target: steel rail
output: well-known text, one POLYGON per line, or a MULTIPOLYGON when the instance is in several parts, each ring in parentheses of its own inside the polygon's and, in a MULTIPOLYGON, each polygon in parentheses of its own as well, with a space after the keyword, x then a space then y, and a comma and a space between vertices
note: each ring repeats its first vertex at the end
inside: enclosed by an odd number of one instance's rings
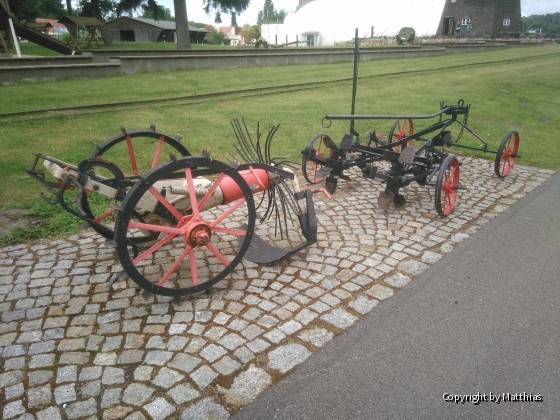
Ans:
MULTIPOLYGON (((233 96, 241 97, 250 96, 257 96, 302 90, 313 89, 335 83, 342 83, 354 81, 352 77, 346 77, 312 82, 296 83, 281 85, 266 86, 225 91, 183 95, 170 97, 160 97, 156 98, 83 105, 79 105, 23 111, 0 113, 0 123, 52 117, 53 114, 65 114, 70 113, 74 116, 90 112, 100 112, 113 110, 117 108, 140 107, 156 103, 160 106, 167 106, 162 102, 169 102, 173 103, 186 102, 199 103, 222 97, 233 96)), ((370 79, 378 77, 390 77, 412 75, 419 75, 452 69, 480 66, 499 65, 509 62, 518 62, 525 59, 516 58, 511 60, 499 60, 460 64, 422 70, 408 70, 359 76, 358 79, 370 79)), ((534 59, 534 57, 527 57, 526 60, 534 59)), ((540 57, 556 54, 545 54, 540 57)))

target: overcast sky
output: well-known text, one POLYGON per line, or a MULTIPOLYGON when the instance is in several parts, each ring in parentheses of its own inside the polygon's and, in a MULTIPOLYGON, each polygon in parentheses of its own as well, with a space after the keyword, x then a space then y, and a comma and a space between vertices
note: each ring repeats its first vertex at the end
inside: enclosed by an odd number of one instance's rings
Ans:
MULTIPOLYGON (((543 14, 560 12, 560 0, 521 0, 521 10, 522 16, 528 16, 538 14, 543 14)), ((187 11, 189 20, 203 23, 207 23, 215 25, 213 13, 209 17, 204 11, 202 5, 202 0, 186 0, 187 4, 187 11)), ((256 24, 258 12, 263 9, 264 0, 251 0, 250 7, 237 18, 237 22, 240 27, 246 24, 256 24)), ((289 13, 294 12, 300 0, 273 0, 275 10, 284 10, 289 13)), ((158 0, 159 3, 172 10, 173 14, 173 0, 158 0)), ((229 15, 223 15, 221 26, 226 26, 231 23, 231 19, 229 15)))

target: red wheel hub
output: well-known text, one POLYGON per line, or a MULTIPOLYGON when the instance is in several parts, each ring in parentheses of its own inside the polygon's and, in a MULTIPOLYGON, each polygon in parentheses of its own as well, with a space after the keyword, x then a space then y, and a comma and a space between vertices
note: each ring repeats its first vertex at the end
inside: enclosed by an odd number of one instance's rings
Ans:
POLYGON ((186 243, 193 247, 202 246, 211 241, 212 231, 206 221, 199 217, 195 218, 191 215, 187 215, 181 219, 177 226, 183 233, 182 235, 186 243))
POLYGON ((201 224, 192 228, 188 237, 189 241, 192 246, 202 246, 209 242, 211 238, 211 231, 209 227, 203 224, 201 224))

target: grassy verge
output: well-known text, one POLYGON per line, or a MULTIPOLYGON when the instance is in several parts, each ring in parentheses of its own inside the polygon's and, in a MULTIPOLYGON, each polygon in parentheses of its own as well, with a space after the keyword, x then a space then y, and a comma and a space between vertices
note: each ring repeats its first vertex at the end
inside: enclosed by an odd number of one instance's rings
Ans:
MULTIPOLYGON (((35 215, 41 228, 30 226, 0 240, 5 243, 52 235, 76 228, 62 212, 38 203, 39 187, 23 171, 32 161, 31 151, 38 151, 76 164, 89 155, 96 145, 119 133, 121 125, 129 129, 147 127, 154 122, 161 131, 172 135, 181 134, 189 151, 196 154, 209 147, 214 157, 226 161, 234 139, 230 124, 232 118, 243 116, 252 128, 259 121, 265 128, 273 124, 281 124, 273 148, 277 154, 299 162, 301 149, 318 133, 327 132, 337 141, 348 129, 348 123, 335 121, 329 129, 322 127, 321 118, 327 114, 348 114, 350 110, 351 80, 352 70, 351 62, 332 65, 214 70, 182 71, 90 79, 75 79, 38 83, 23 83, 0 87, 0 113, 85 104, 160 98, 156 104, 85 114, 58 113, 38 119, 19 120, 0 117, 0 210, 15 208, 25 209, 35 215), (169 102, 166 98, 185 94, 215 92, 248 87, 277 85, 318 80, 338 80, 320 88, 310 90, 241 98, 217 98, 203 103, 186 105, 169 102)), ((499 50, 485 53, 454 54, 441 57, 361 62, 356 110, 357 114, 432 114, 438 110, 441 101, 451 104, 462 98, 472 106, 468 125, 489 141, 491 149, 496 149, 503 136, 511 129, 520 131, 522 164, 560 170, 560 146, 555 136, 560 127, 556 114, 560 108, 558 68, 560 64, 560 51, 557 46, 499 50)), ((392 121, 374 122, 360 122, 356 127, 361 134, 373 129, 381 133, 387 133, 392 121)), ((466 144, 478 145, 465 135, 466 144)))
MULTIPOLYGON (((148 42, 144 43, 140 42, 115 42, 109 46, 102 45, 101 49, 104 50, 174 50, 177 48, 175 43, 165 43, 161 42, 153 43, 148 42)), ((36 44, 29 42, 20 42, 20 48, 22 55, 45 56, 59 56, 61 54, 36 44)), ((218 49, 222 49, 233 48, 215 45, 203 44, 192 44, 192 49, 199 50, 218 49)))

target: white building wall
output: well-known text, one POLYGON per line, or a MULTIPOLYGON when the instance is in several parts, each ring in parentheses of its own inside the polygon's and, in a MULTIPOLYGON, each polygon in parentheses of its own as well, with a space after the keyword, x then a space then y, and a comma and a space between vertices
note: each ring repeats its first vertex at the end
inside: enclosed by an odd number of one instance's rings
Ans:
POLYGON ((394 37, 402 27, 409 26, 415 29, 417 36, 432 35, 436 33, 445 0, 394 0, 390 2, 383 0, 346 0, 342 3, 338 0, 316 0, 302 7, 295 13, 287 16, 283 24, 267 25, 262 25, 261 32, 263 37, 271 44, 284 44, 296 41, 305 42, 309 35, 315 35, 316 46, 331 46, 338 42, 353 40, 356 27, 360 37, 379 36, 394 37))

